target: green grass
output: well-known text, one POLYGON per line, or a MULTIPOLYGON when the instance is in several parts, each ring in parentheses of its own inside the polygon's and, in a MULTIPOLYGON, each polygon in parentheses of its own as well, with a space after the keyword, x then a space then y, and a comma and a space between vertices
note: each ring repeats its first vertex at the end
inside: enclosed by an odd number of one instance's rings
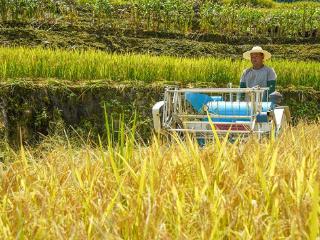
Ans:
MULTIPOLYGON (((207 58, 182 58, 162 56, 138 55, 126 54, 120 55, 91 50, 89 51, 77 51, 53 50, 38 48, 0 48, 0 78, 3 83, 8 79, 29 78, 34 79, 45 78, 53 78, 63 80, 70 80, 76 82, 83 80, 99 80, 103 79, 114 82, 131 81, 140 81, 146 83, 151 83, 158 82, 184 84, 193 83, 200 83, 204 82, 214 86, 226 86, 227 83, 231 82, 237 85, 243 70, 250 65, 249 61, 227 59, 207 58)), ((266 63, 267 65, 274 68, 278 76, 277 82, 278 86, 287 87, 311 87, 317 90, 320 90, 320 63, 311 61, 274 60, 266 63)))

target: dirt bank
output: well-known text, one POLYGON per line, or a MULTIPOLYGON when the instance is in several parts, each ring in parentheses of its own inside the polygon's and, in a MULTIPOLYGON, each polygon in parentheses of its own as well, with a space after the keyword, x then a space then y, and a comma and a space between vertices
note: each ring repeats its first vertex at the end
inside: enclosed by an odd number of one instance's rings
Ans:
MULTIPOLYGON (((36 83, 20 82, 22 83, 9 84, 1 86, 0 98, 3 128, 3 132, 12 144, 19 142, 21 132, 23 140, 31 143, 38 142, 40 135, 54 134, 58 128, 65 128, 70 132, 76 131, 83 136, 91 136, 92 140, 97 140, 97 133, 104 136, 104 106, 108 115, 114 117, 116 123, 120 113, 123 113, 127 123, 133 120, 135 111, 137 114, 138 134, 144 140, 148 140, 152 131, 151 109, 154 103, 162 99, 164 86, 160 84, 156 84, 147 86, 139 83, 132 83, 115 85, 106 82, 100 83, 81 84, 77 85, 66 83, 36 83)), ((313 120, 320 116, 320 92, 307 89, 302 90, 292 89, 282 89, 285 101, 284 103, 290 106, 293 118, 295 122, 299 119, 313 120)))
POLYGON ((249 49, 254 45, 258 44, 272 52, 275 58, 281 58, 307 60, 320 60, 320 48, 319 39, 305 38, 298 39, 282 38, 265 38, 239 37, 235 36, 231 38, 220 35, 200 34, 193 33, 185 35, 173 33, 138 31, 118 29, 101 26, 91 28, 84 26, 75 26, 63 24, 36 23, 32 24, 22 23, 10 23, 1 24, 0 33, 0 45, 5 46, 24 46, 33 47, 38 46, 54 48, 77 49, 97 49, 109 52, 113 52, 124 53, 128 52, 137 53, 148 53, 156 55, 165 55, 195 57, 206 56, 223 57, 240 58, 245 50, 249 49))

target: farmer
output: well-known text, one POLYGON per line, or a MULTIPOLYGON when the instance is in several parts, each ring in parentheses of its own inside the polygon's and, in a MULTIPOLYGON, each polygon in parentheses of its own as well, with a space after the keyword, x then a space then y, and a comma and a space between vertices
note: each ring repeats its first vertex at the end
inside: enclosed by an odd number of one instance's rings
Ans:
MULTIPOLYGON (((258 86, 263 87, 269 87, 269 95, 275 91, 276 81, 277 76, 273 68, 268 67, 264 65, 264 61, 270 59, 272 55, 268 51, 264 50, 259 46, 255 46, 250 50, 244 53, 243 54, 243 58, 251 61, 252 67, 245 69, 242 74, 240 81, 240 88, 250 88, 258 86)), ((265 94, 264 99, 267 98, 265 94)))

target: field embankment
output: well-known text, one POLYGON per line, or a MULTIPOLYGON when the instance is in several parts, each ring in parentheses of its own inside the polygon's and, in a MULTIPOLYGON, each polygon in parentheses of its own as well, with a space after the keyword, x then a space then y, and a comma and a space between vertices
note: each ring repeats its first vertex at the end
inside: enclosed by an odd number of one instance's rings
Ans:
MULTIPOLYGON (((110 117, 114 118, 117 128, 120 115, 122 114, 128 126, 132 122, 136 113, 137 129, 137 133, 139 136, 139 140, 149 141, 152 131, 152 116, 151 109, 154 103, 162 99, 165 86, 163 83, 146 84, 143 82, 129 82, 117 83, 105 81, 84 81, 76 83, 68 81, 48 80, 41 82, 29 81, 23 80, 24 81, 1 85, 0 97, 3 128, 3 132, 11 143, 16 144, 22 140, 30 143, 38 141, 41 135, 51 135, 64 128, 71 135, 77 133, 86 139, 96 141, 98 134, 103 137, 105 130, 105 120, 104 111, 110 117)), ((284 97, 284 103, 290 107, 295 124, 300 119, 307 121, 313 121, 320 117, 320 91, 316 91, 309 88, 303 89, 284 88, 280 90, 284 97)), ((199 86, 214 87, 214 84, 202 83, 194 83, 190 86, 199 86)), ((185 85, 180 84, 180 86, 189 86, 185 85)))

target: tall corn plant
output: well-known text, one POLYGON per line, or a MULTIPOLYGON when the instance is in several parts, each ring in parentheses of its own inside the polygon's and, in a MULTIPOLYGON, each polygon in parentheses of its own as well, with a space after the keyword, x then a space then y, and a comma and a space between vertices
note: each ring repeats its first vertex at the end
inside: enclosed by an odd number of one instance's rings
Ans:
POLYGON ((86 9, 90 11, 92 15, 92 23, 95 24, 97 20, 98 24, 100 23, 107 22, 110 18, 112 14, 113 8, 113 7, 109 0, 77 0, 76 5, 77 7, 81 7, 81 9, 86 9))
MULTIPOLYGON (((40 5, 41 0, 9 0, 8 3, 8 9, 12 20, 17 20, 15 21, 22 20, 28 20, 32 19, 36 15, 40 5)), ((47 2, 46 5, 48 4, 47 2)))
POLYGON ((13 20, 19 20, 20 17, 22 17, 26 9, 27 5, 27 1, 23 0, 11 0, 7 2, 9 2, 10 6, 11 15, 13 20))
POLYGON ((216 4, 210 3, 212 2, 207 1, 202 7, 200 11, 201 19, 200 24, 202 31, 207 32, 215 31, 212 29, 218 29, 219 27, 218 23, 219 23, 218 19, 220 18, 220 13, 222 6, 216 4))
POLYGON ((152 0, 140 0, 136 6, 136 9, 139 9, 138 14, 145 22, 145 26, 148 30, 161 31, 176 31, 185 32, 190 26, 192 21, 193 15, 193 1, 173 0, 152 0))
POLYGON ((31 19, 29 18, 33 18, 38 14, 39 8, 39 2, 41 1, 37 0, 28 0, 27 3, 26 8, 24 12, 24 18, 31 19))
POLYGON ((109 0, 95 0, 94 3, 94 14, 97 18, 99 22, 103 21, 107 21, 111 15, 112 13, 112 6, 109 0))
POLYGON ((0 0, 0 8, 1 20, 4 22, 8 20, 9 8, 9 4, 7 0, 0 0))
POLYGON ((204 32, 210 32, 228 35, 236 34, 241 35, 247 34, 254 35, 261 35, 275 37, 301 37, 316 36, 317 32, 320 28, 320 9, 318 8, 302 7, 294 9, 259 9, 249 8, 245 6, 223 6, 210 2, 206 2, 201 9, 201 27, 204 32))
POLYGON ((2 21, 12 20, 19 21, 26 21, 34 19, 47 19, 54 18, 58 15, 67 15, 70 11, 72 2, 66 1, 42 0, 0 0, 0 9, 1 17, 2 21))
POLYGON ((161 0, 141 0, 139 3, 141 10, 142 17, 144 17, 146 21, 147 29, 150 30, 152 30, 151 29, 155 31, 159 30, 162 19, 161 16, 161 9, 163 8, 163 4, 161 0))
POLYGON ((176 26, 180 31, 185 32, 189 30, 192 24, 193 18, 194 18, 193 3, 194 5, 193 1, 185 1, 179 0, 177 1, 176 2, 176 11, 174 15, 175 15, 175 22, 176 26))

